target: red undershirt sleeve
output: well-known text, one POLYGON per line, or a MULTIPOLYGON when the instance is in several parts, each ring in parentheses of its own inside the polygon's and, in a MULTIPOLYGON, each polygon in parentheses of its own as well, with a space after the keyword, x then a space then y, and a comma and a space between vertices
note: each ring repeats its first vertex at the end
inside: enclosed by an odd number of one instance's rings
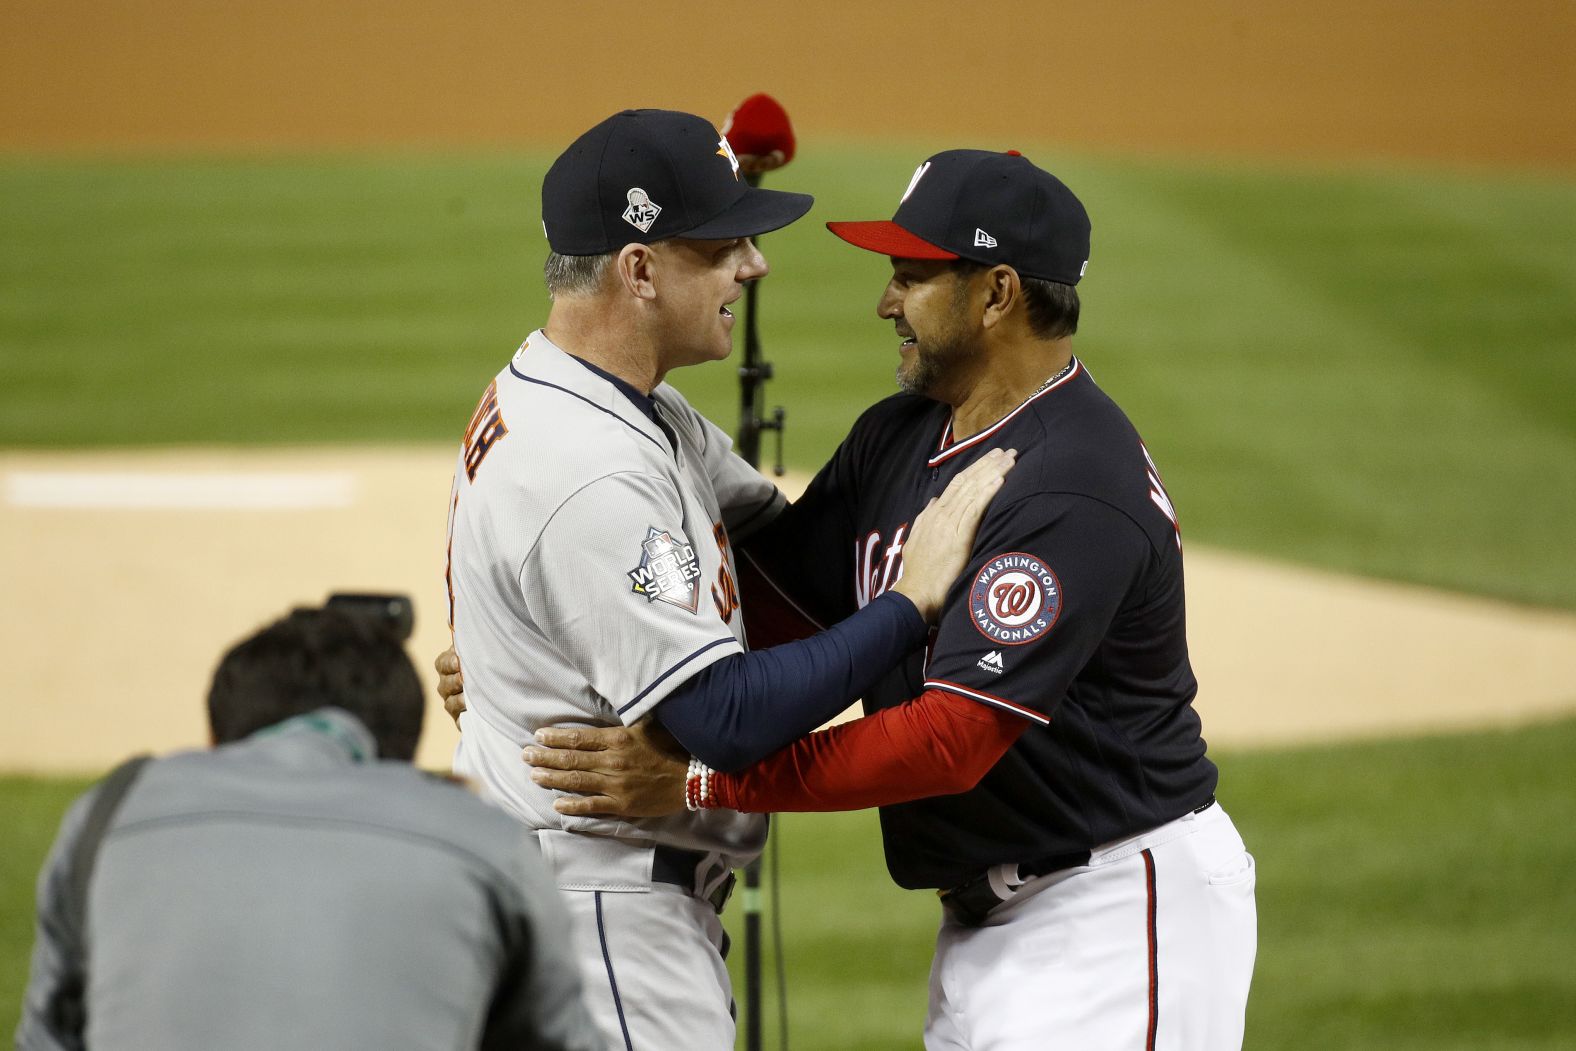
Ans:
POLYGON ((1025 718, 939 690, 929 690, 919 697, 892 708, 802 738, 747 769, 732 774, 716 773, 711 776, 711 794, 715 806, 747 812, 812 812, 856 810, 965 791, 974 787, 1030 725, 1025 718))

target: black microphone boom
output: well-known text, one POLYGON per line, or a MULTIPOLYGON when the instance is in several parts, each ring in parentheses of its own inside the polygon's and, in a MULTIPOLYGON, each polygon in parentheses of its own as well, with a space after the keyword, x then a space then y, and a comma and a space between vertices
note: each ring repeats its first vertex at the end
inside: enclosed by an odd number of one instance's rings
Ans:
MULTIPOLYGON (((770 419, 763 417, 765 397, 765 383, 775 375, 771 363, 763 360, 760 344, 758 322, 758 294, 760 279, 749 283, 745 290, 744 359, 739 369, 741 402, 738 432, 738 454, 753 467, 760 467, 762 432, 775 431, 777 439, 773 470, 780 477, 785 471, 782 458, 785 411, 781 406, 775 408, 770 419)), ((746 180, 753 188, 761 182, 761 173, 746 173, 746 180)))

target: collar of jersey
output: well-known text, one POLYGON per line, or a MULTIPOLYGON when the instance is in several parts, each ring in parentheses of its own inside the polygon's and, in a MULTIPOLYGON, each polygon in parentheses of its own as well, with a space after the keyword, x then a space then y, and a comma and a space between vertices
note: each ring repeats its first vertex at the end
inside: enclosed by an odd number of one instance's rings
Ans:
POLYGON ((655 401, 650 395, 642 392, 623 379, 578 356, 570 354, 569 358, 610 383, 644 414, 651 417, 656 411, 655 401))
POLYGON ((1051 392, 1067 384, 1085 371, 1075 356, 1067 373, 1036 391, 1016 407, 990 426, 966 439, 954 443, 952 439, 953 427, 953 414, 949 414, 936 451, 928 460, 928 466, 934 467, 963 452, 987 441, 1010 421, 1021 413, 1030 405, 1051 392))
POLYGON ((669 448, 669 440, 656 423, 610 380, 599 374, 552 342, 542 329, 538 329, 530 334, 515 353, 510 365, 511 371, 520 378, 564 390, 619 418, 665 449, 669 448))
POLYGON ((612 384, 640 412, 658 426, 666 437, 670 447, 676 454, 678 444, 677 437, 670 427, 660 415, 655 398, 645 393, 621 378, 578 356, 567 355, 574 361, 612 384))

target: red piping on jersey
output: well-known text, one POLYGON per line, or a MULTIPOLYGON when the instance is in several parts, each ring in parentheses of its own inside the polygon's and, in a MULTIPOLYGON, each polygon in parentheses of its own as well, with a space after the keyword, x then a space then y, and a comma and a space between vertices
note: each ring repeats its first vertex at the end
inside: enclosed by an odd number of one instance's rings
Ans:
POLYGON ((1145 867, 1147 902, 1148 993, 1148 1018, 1147 1035, 1145 1047, 1146 1051, 1155 1051, 1159 1009, 1158 998, 1158 963, 1156 918, 1157 914, 1157 902, 1155 864, 1151 851, 1147 848, 1141 852, 1145 867))
POLYGON ((924 682, 925 689, 939 689, 954 693, 983 703, 1002 708, 1032 720, 1042 725, 1048 725, 1051 721, 1049 717, 1034 710, 996 696, 945 680, 929 679, 924 682))
POLYGON ((950 415, 943 430, 937 452, 928 460, 928 466, 934 467, 955 455, 987 439, 1036 400, 1072 380, 1083 372, 1080 362, 1074 357, 1071 370, 1064 376, 1033 394, 1021 404, 988 428, 949 447, 952 433, 953 420, 950 415))

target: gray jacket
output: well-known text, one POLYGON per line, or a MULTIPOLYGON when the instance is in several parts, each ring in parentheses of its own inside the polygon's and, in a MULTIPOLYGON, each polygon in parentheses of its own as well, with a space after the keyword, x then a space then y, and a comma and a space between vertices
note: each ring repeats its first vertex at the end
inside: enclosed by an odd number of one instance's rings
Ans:
POLYGON ((338 709, 324 709, 212 751, 179 754, 148 764, 114 816, 92 872, 86 928, 70 906, 72 847, 83 828, 92 790, 70 809, 39 879, 37 937, 17 1045, 23 1049, 81 1048, 246 1049, 280 1048, 589 1049, 601 1047, 585 1010, 557 894, 534 844, 517 822, 458 788, 399 762, 375 760, 375 742, 359 722, 338 709), (85 1007, 85 1032, 66 1020, 85 1007))

